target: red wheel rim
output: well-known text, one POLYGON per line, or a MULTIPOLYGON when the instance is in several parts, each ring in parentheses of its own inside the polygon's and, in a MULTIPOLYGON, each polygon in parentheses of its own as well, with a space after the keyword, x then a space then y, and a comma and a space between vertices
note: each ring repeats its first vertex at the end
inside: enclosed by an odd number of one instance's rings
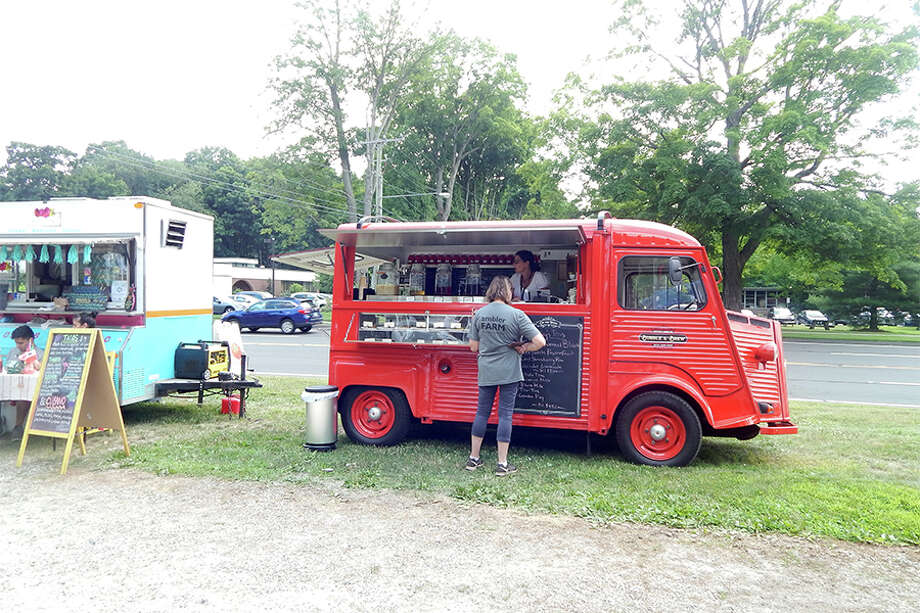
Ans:
POLYGON ((373 389, 362 393, 356 398, 351 407, 351 421, 358 433, 367 438, 380 438, 386 435, 391 429, 395 420, 395 409, 391 400, 385 393, 373 389))
POLYGON ((675 412, 668 408, 660 406, 651 406, 642 409, 633 419, 630 430, 631 441, 636 450, 645 457, 657 461, 664 461, 672 459, 678 455, 684 447, 686 440, 686 430, 683 422, 675 412))

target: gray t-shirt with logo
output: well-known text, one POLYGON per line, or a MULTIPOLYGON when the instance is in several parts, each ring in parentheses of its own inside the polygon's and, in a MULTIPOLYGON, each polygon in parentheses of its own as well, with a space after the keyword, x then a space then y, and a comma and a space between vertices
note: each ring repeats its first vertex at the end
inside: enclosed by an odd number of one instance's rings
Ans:
POLYGON ((500 301, 494 301, 475 312, 470 331, 470 340, 479 342, 478 365, 478 386, 499 385, 522 381, 521 356, 509 344, 523 340, 530 341, 540 332, 525 313, 500 301))

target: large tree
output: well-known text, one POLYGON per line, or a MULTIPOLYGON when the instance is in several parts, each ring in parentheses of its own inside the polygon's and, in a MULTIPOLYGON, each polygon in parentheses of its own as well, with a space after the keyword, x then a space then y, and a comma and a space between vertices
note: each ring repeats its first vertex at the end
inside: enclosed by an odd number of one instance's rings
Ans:
POLYGON ((619 50, 645 59, 652 75, 656 64, 662 64, 670 75, 658 81, 616 81, 592 92, 587 99, 591 120, 579 124, 576 138, 584 169, 592 183, 595 201, 621 211, 683 226, 721 251, 725 302, 731 308, 740 308, 743 270, 748 260, 766 240, 793 239, 802 250, 814 247, 815 257, 836 257, 835 247, 848 240, 857 257, 879 227, 869 227, 876 221, 892 218, 909 225, 917 224, 915 191, 887 187, 861 167, 869 138, 882 135, 893 138, 906 122, 869 122, 866 110, 892 98, 918 66, 917 27, 892 28, 871 17, 842 17, 838 0, 684 0, 677 46, 669 39, 667 49, 656 46, 665 39, 640 0, 623 0, 623 17, 614 30, 623 45, 619 50))
POLYGON ((20 142, 11 142, 7 147, 7 162, 0 170, 0 200, 17 201, 39 200, 45 201, 53 197, 65 195, 64 190, 67 176, 76 157, 74 153, 62 147, 54 146, 41 146, 20 142))
MULTIPOLYGON (((533 124, 522 110, 526 95, 526 86, 517 69, 515 56, 498 54, 490 44, 476 39, 466 40, 451 33, 442 36, 439 43, 410 81, 407 93, 401 100, 395 124, 402 139, 391 156, 392 168, 396 170, 407 165, 418 169, 420 182, 431 192, 438 218, 445 221, 451 217, 455 199, 459 197, 463 212, 457 217, 478 218, 483 216, 489 204, 501 199, 517 167, 533 155, 533 124)), ((405 180, 396 175, 393 180, 405 184, 405 180)))
POLYGON ((186 154, 184 164, 189 178, 200 184, 201 199, 206 211, 214 216, 214 256, 233 257, 256 257, 264 254, 266 250, 261 240, 260 213, 250 186, 245 165, 233 152, 223 148, 206 147, 186 154))
POLYGON ((341 165, 344 193, 350 217, 356 219, 358 209, 351 174, 353 150, 360 149, 365 156, 367 164, 363 202, 363 214, 372 214, 372 198, 377 186, 376 164, 405 84, 432 48, 416 35, 402 8, 401 0, 392 0, 382 14, 373 14, 346 0, 305 0, 301 5, 308 15, 291 41, 292 51, 276 60, 277 75, 271 83, 276 95, 274 104, 279 117, 272 128, 278 130, 297 129, 302 146, 324 152, 341 165), (347 114, 362 105, 365 109, 365 121, 354 122, 347 114), (360 144, 355 134, 361 134, 360 144))

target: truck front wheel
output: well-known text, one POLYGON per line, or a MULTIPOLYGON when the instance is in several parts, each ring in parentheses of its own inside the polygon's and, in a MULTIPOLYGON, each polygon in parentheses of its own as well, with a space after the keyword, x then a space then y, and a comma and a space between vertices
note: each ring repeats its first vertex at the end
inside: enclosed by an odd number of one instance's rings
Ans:
POLYGON ((405 439, 409 429, 411 418, 411 412, 406 398, 400 391, 388 388, 368 387, 350 387, 341 397, 339 409, 341 413, 343 428, 350 439, 359 444, 383 446, 395 445, 405 439))
POLYGON ((660 391, 642 393, 628 402, 618 413, 616 419, 616 439, 621 452, 627 460, 636 463, 657 466, 685 466, 695 458, 700 448, 702 433, 700 421, 692 407, 682 398, 674 394, 660 391))

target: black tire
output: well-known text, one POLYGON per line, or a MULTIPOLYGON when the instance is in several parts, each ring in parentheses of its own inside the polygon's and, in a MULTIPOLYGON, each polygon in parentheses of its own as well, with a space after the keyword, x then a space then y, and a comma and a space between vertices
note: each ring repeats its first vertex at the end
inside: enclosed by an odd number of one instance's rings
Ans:
POLYGON ((282 319, 279 326, 283 334, 292 334, 297 329, 294 323, 290 318, 282 319))
POLYGON ((639 394, 617 412, 615 432, 617 444, 624 457, 631 462, 653 466, 684 466, 693 461, 699 450, 702 437, 702 428, 696 412, 683 398, 669 392, 653 391, 639 394), (650 428, 641 428, 643 424, 662 425, 664 439, 653 440, 656 433, 650 433, 650 428), (673 437, 676 431, 677 437, 672 441, 667 437, 673 437))
POLYGON ((301 332, 306 333, 310 332, 312 328, 312 325, 306 325, 301 327, 300 328, 301 332))
POLYGON ((396 445, 405 439, 410 429, 412 416, 408 401, 402 391, 383 387, 355 386, 346 390, 340 398, 338 408, 345 433, 353 442, 364 445, 387 446, 396 445), (362 415, 362 405, 370 402, 373 397, 385 404, 384 398, 388 400, 388 406, 383 409, 393 411, 390 425, 380 432, 370 433, 368 425, 371 421, 365 418, 364 423, 355 420, 356 415, 362 415), (360 403, 359 407, 354 405, 360 403))
POLYGON ((228 305, 223 311, 224 315, 225 314, 229 313, 235 310, 233 307, 229 307, 228 305))
POLYGON ((252 332, 256 332, 261 328, 257 327, 248 327, 248 330, 252 332))

